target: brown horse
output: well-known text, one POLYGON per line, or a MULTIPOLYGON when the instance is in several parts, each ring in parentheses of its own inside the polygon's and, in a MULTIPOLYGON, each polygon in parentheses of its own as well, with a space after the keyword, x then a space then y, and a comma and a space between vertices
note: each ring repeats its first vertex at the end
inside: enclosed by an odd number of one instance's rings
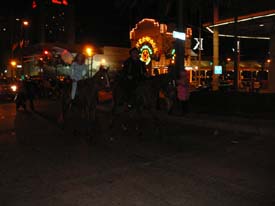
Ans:
MULTIPOLYGON (((89 120, 95 120, 96 107, 98 100, 98 92, 105 89, 110 87, 110 81, 107 69, 100 69, 93 77, 86 79, 81 80, 78 82, 76 103, 77 105, 80 109, 83 117, 89 120)), ((59 118, 59 122, 63 123, 65 117, 71 109, 72 105, 71 96, 71 81, 67 81, 64 85, 62 89, 61 96, 61 113, 59 118)))

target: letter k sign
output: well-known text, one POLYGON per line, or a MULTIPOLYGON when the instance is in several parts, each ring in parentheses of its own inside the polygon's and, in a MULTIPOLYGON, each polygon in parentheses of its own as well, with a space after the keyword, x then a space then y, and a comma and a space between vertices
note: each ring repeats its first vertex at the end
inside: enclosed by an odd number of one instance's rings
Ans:
POLYGON ((196 44, 193 48, 193 50, 198 50, 196 49, 200 50, 203 50, 203 38, 199 39, 200 38, 194 38, 194 39, 196 42, 196 44))

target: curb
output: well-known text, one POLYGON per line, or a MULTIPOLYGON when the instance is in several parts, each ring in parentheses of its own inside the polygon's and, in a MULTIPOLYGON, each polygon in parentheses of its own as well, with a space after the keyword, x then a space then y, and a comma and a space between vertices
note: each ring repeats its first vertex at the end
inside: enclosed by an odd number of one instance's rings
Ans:
MULTIPOLYGON (((201 128, 213 129, 215 130, 217 129, 229 132, 237 132, 256 135, 265 136, 275 136, 275 126, 274 127, 270 127, 257 124, 259 122, 254 122, 254 124, 245 124, 237 123, 239 122, 234 123, 224 120, 225 121, 220 121, 208 119, 198 119, 187 117, 171 117, 167 115, 165 119, 176 124, 180 124, 190 126, 195 126, 201 128)), ((275 125, 274 121, 273 120, 274 124, 275 125)))

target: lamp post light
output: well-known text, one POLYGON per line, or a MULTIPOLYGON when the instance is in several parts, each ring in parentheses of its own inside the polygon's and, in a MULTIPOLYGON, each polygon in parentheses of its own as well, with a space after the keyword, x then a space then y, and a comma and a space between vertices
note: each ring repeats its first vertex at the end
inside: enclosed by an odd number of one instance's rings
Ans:
POLYGON ((17 65, 17 62, 15 60, 11 60, 10 62, 11 68, 11 77, 14 77, 14 71, 17 65))
POLYGON ((25 27, 29 26, 29 22, 25 20, 23 22, 23 26, 27 26, 25 27))
POLYGON ((91 47, 87 47, 85 51, 88 57, 88 79, 90 76, 90 72, 91 74, 92 77, 92 62, 93 64, 92 59, 93 52, 91 47))
POLYGON ((15 67, 17 64, 18 63, 14 60, 13 59, 10 63, 12 67, 15 67))
POLYGON ((27 38, 27 30, 26 30, 29 26, 30 23, 28 22, 30 21, 24 20, 21 23, 21 43, 20 41, 21 46, 20 44, 21 50, 21 57, 20 55, 21 64, 23 67, 21 71, 21 75, 24 74, 24 68, 23 64, 24 54, 24 47, 25 47, 28 45, 27 40, 28 36, 27 38))

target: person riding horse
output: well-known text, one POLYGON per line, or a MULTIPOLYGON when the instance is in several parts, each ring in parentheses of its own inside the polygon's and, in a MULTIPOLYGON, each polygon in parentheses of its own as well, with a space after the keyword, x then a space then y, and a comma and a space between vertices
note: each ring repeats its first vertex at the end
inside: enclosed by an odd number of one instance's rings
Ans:
POLYGON ((78 53, 80 54, 77 54, 71 66, 71 77, 72 81, 71 98, 72 102, 75 98, 77 90, 78 82, 78 81, 82 80, 87 73, 87 66, 85 63, 85 59, 86 59, 84 54, 78 53))
POLYGON ((144 81, 146 79, 147 73, 145 65, 139 58, 139 51, 137 48, 133 48, 129 51, 130 57, 124 62, 123 67, 121 74, 123 85, 123 89, 125 93, 126 101, 129 107, 136 103, 135 100, 136 90, 140 82, 144 81))

